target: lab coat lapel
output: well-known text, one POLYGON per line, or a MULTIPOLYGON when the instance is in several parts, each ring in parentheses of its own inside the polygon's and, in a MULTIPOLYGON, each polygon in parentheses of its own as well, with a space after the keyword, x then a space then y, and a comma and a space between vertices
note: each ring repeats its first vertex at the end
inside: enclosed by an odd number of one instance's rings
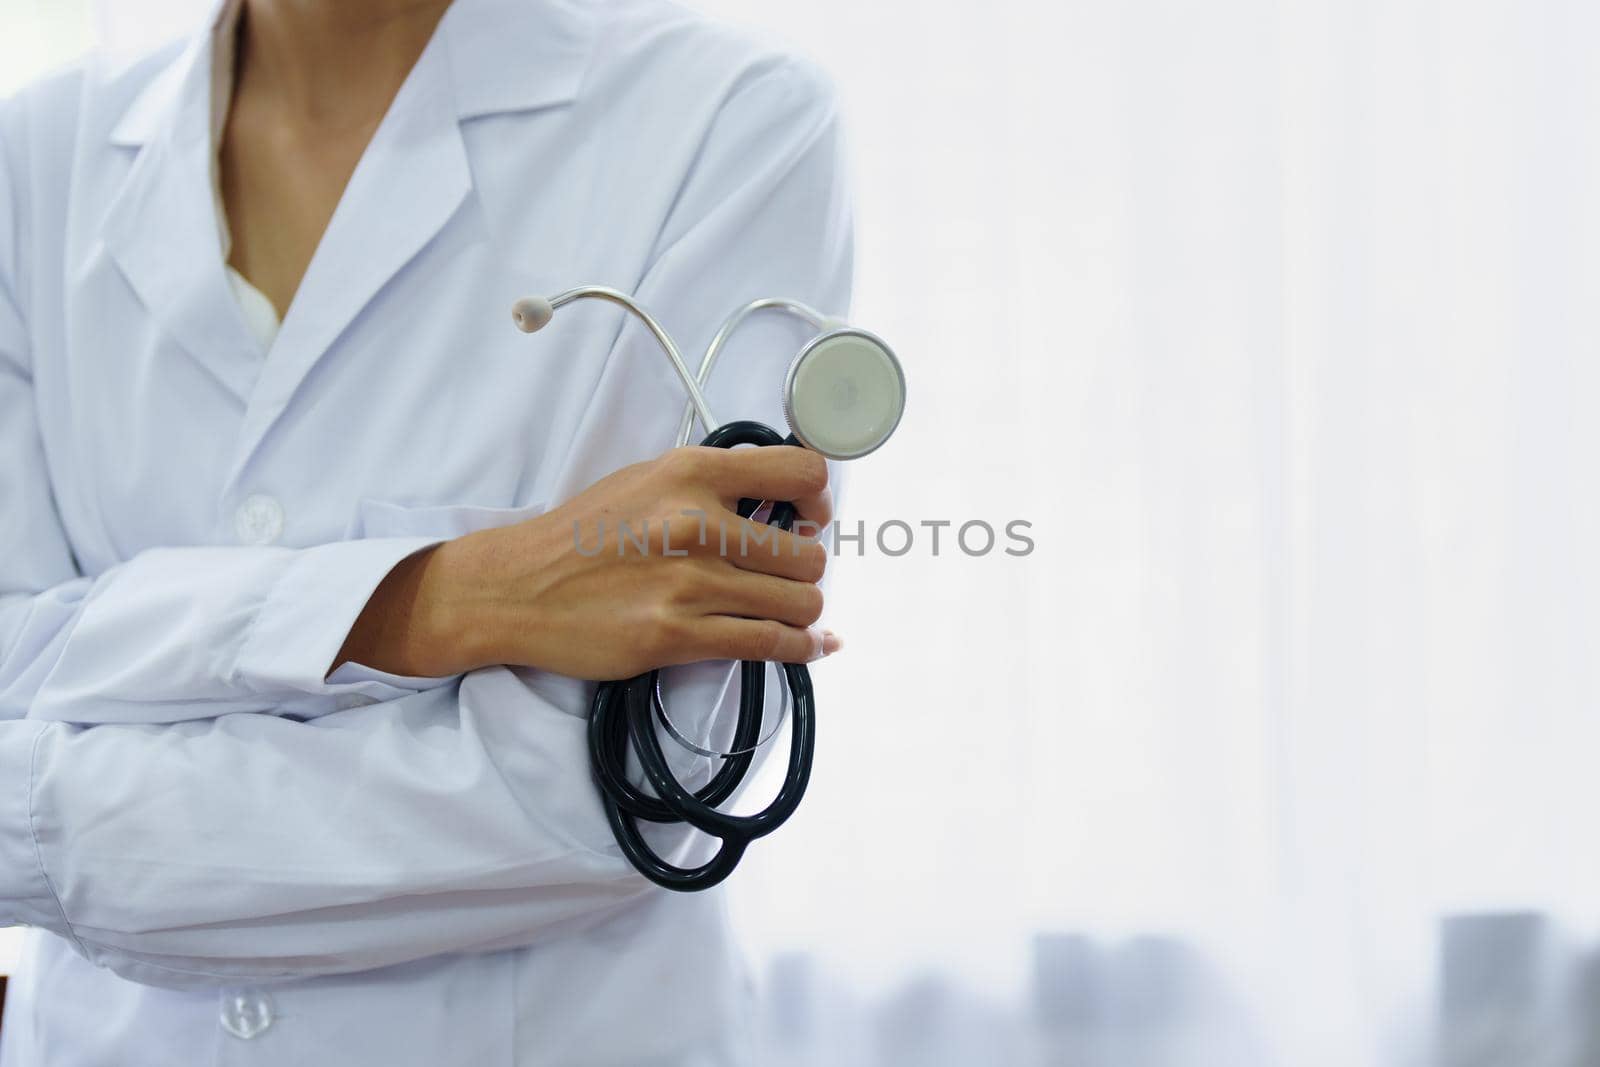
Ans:
POLYGON ((364 314, 392 278, 428 246, 462 208, 472 189, 472 173, 461 124, 485 116, 565 105, 576 99, 588 64, 598 23, 593 0, 454 0, 390 109, 351 178, 283 324, 251 401, 232 477, 237 480, 316 364, 364 314))
POLYGON ((470 170, 456 114, 448 61, 437 33, 405 81, 354 171, 295 296, 250 401, 234 473, 237 477, 316 363, 332 348, 389 280, 430 242, 459 209, 471 187, 470 170))
POLYGON ((138 153, 108 212, 103 231, 105 248, 153 319, 241 400, 251 389, 261 359, 257 346, 238 310, 228 282, 213 202, 209 130, 210 48, 208 35, 199 39, 150 84, 130 108, 111 136, 113 142, 138 153))
POLYGON ((111 140, 138 154, 105 219, 106 249, 155 320, 240 397, 247 409, 230 480, 237 480, 316 364, 360 318, 391 278, 420 254, 466 203, 473 182, 461 124, 484 116, 564 105, 577 98, 593 44, 597 18, 591 0, 455 0, 380 125, 346 188, 266 359, 243 319, 227 277, 214 201, 210 122, 212 35, 204 31, 166 71, 154 78, 119 121, 111 140))

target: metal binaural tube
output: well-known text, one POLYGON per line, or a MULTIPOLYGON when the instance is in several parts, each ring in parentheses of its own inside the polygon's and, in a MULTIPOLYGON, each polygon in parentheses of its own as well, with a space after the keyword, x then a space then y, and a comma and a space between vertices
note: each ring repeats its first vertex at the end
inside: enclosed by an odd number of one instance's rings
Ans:
MULTIPOLYGON (((736 328, 750 315, 756 312, 770 309, 781 310, 801 318, 820 331, 842 324, 814 308, 799 301, 785 298, 766 298, 753 301, 737 309, 726 319, 712 339, 704 355, 697 376, 697 384, 703 391, 723 347, 736 328)), ((679 446, 686 445, 690 437, 698 407, 692 403, 685 406, 677 440, 679 446)), ((706 421, 702 410, 700 416, 707 432, 717 428, 717 423, 706 421)))
POLYGON ((690 372, 678 348, 670 336, 654 317, 625 293, 609 287, 599 286, 583 286, 567 290, 549 298, 550 309, 557 309, 576 300, 588 298, 604 300, 622 307, 643 322, 666 353, 688 395, 691 410, 709 427, 714 428, 721 425, 709 408, 700 387, 690 372))

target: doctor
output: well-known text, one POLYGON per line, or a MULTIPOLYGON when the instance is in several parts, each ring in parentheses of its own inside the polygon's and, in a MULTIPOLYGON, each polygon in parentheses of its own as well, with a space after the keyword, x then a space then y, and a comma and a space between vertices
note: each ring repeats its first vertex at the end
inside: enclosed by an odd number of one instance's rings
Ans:
MULTIPOLYGON (((827 468, 815 454, 789 449, 670 452, 683 395, 647 335, 603 306, 568 311, 534 341, 513 329, 507 311, 516 296, 595 281, 635 291, 694 348, 737 303, 780 292, 842 315, 849 296, 850 237, 833 106, 812 69, 655 0, 233 0, 190 42, 122 66, 91 61, 0 104, 0 923, 35 927, 3 1024, 3 1066, 725 1064, 749 1062, 746 986, 718 891, 683 896, 654 889, 619 856, 590 784, 583 738, 588 682, 660 665, 733 657, 811 660, 838 646, 818 628, 823 548, 789 541, 731 557, 576 553, 572 528, 652 523, 695 507, 718 519, 738 496, 798 498, 808 519, 828 521, 827 468)), ((710 391, 718 409, 779 424, 779 382, 801 335, 779 318, 755 325, 710 391)), ((689 667, 683 706, 715 708, 723 671, 689 667)), ((698 845, 665 828, 653 842, 684 860, 698 845)))

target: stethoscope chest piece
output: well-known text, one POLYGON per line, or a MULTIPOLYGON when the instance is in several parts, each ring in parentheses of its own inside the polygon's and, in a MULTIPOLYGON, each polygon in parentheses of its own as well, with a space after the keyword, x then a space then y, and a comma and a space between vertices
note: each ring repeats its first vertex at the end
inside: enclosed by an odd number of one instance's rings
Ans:
POLYGON ((806 345, 792 362, 784 384, 783 404, 786 421, 795 438, 814 451, 835 460, 855 459, 873 452, 890 437, 898 425, 906 405, 905 375, 897 358, 885 342, 867 331, 848 327, 825 332, 806 345))

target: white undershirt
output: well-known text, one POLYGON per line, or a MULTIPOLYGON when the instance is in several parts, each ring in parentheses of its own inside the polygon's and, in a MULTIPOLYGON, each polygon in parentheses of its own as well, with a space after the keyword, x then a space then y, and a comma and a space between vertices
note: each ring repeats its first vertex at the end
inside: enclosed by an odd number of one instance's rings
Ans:
POLYGON ((265 353, 272 347, 281 325, 277 312, 270 300, 246 278, 226 262, 231 253, 231 234, 221 190, 218 157, 222 135, 230 106, 235 77, 237 26, 243 0, 228 0, 220 12, 213 30, 213 62, 211 92, 211 171, 214 206, 228 281, 248 327, 265 353))

